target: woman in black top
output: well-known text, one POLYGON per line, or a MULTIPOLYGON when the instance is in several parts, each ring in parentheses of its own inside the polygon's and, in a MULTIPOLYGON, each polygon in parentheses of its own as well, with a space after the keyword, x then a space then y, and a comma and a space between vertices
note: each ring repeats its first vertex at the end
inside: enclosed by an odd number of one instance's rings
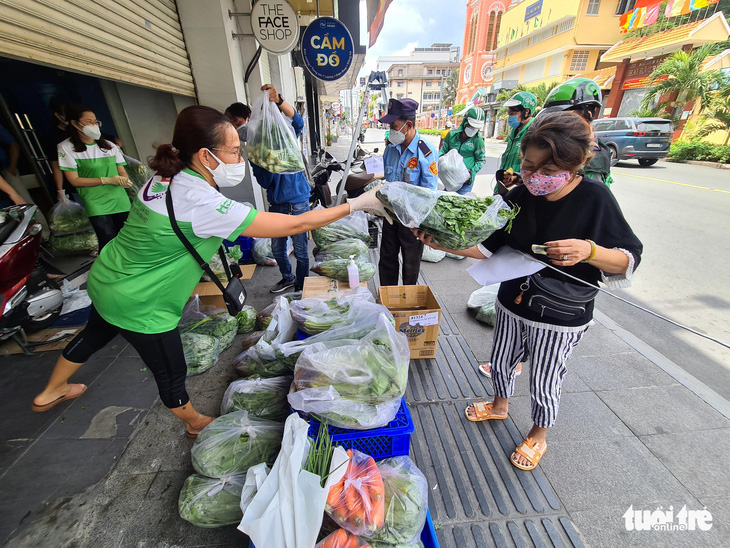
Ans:
MULTIPOLYGON (((581 176, 581 169, 590 158, 591 128, 584 120, 569 112, 556 112, 539 117, 530 127, 521 144, 523 183, 507 194, 506 201, 520 208, 509 232, 502 229, 477 246, 453 253, 480 259, 488 258, 501 247, 506 245, 553 265, 557 269, 594 285, 601 281, 614 288, 628 287, 641 256, 642 245, 624 218, 616 200, 606 186, 581 176), (532 244, 546 245, 546 255, 532 253, 532 244)), ((511 462, 520 469, 533 470, 545 451, 547 429, 555 424, 567 359, 586 331, 592 318, 595 297, 590 288, 547 267, 529 279, 519 278, 503 282, 500 286, 496 307, 497 315, 491 361, 495 397, 493 402, 479 402, 468 406, 464 412, 470 421, 501 420, 507 418, 509 397, 514 393, 516 366, 528 354, 531 361, 530 381, 533 427, 525 440, 511 456, 511 462)), ((420 240, 435 249, 442 249, 429 236, 416 232, 420 240)))

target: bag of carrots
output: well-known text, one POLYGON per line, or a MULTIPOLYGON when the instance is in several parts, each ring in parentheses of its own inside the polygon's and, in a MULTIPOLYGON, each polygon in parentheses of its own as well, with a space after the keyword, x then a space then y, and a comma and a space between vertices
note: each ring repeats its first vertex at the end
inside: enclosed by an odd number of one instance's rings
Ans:
POLYGON ((372 548, 366 541, 360 539, 355 535, 344 529, 338 529, 318 543, 315 548, 372 548))
MULTIPOLYGON (((364 535, 371 536, 377 532, 383 525, 385 516, 385 499, 384 486, 381 474, 373 458, 355 450, 348 450, 347 453, 350 458, 346 472, 340 480, 329 491, 325 507, 327 514, 341 527, 358 536, 364 535)), ((353 547, 362 545, 352 544, 353 547)))

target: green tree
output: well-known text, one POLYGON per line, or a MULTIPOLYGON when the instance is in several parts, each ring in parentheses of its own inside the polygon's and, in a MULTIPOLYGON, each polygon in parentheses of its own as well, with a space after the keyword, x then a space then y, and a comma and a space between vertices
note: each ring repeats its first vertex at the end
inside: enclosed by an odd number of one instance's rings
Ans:
POLYGON ((704 112, 704 122, 696 133, 697 137, 703 138, 715 132, 722 131, 727 132, 724 144, 727 145, 730 138, 730 81, 726 79, 719 89, 711 93, 704 112))
POLYGON ((724 79, 721 71, 713 69, 709 70, 700 70, 707 57, 716 53, 718 49, 718 44, 706 44, 698 48, 688 51, 680 50, 671 54, 650 74, 649 91, 642 100, 641 107, 645 109, 653 108, 658 99, 663 95, 677 94, 676 99, 667 101, 666 105, 672 108, 672 117, 676 117, 676 112, 686 104, 699 99, 701 103, 699 109, 704 110, 709 103, 710 92, 720 84, 724 79))
POLYGON ((442 91, 442 99, 443 105, 447 107, 453 105, 455 100, 459 81, 459 68, 451 71, 445 80, 442 91))
MULTIPOLYGON (((502 89, 497 96, 496 101, 503 103, 519 91, 527 91, 533 93, 536 97, 538 106, 533 116, 537 114, 541 109, 550 93, 560 82, 554 81, 547 84, 545 83, 541 83, 536 86, 530 87, 523 84, 518 84, 514 89, 510 90, 502 89)), ((507 108, 502 105, 497 114, 498 118, 504 116, 507 112, 507 108)))

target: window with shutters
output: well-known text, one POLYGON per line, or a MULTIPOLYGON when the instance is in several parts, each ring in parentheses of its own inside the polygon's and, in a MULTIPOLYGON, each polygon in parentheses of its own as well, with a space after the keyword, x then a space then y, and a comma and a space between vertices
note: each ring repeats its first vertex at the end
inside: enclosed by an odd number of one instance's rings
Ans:
POLYGON ((432 81, 426 81, 426 87, 432 87, 432 81))
POLYGON ((616 15, 621 15, 634 8, 636 0, 619 0, 616 11, 616 15))
POLYGON ((575 50, 573 54, 570 67, 569 72, 577 72, 585 70, 587 65, 589 54, 589 50, 575 50))
POLYGON ((588 6, 587 9, 587 15, 598 15, 600 6, 600 0, 589 0, 588 6))

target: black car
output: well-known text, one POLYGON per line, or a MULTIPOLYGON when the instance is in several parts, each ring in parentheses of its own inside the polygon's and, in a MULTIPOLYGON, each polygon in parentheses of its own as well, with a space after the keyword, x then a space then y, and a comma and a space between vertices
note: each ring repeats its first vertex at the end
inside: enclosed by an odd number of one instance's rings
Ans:
POLYGON ((616 118, 605 118, 593 121, 593 128, 596 135, 610 147, 613 165, 620 160, 626 160, 633 159, 638 160, 640 165, 647 167, 656 163, 659 159, 664 158, 668 155, 674 129, 671 121, 661 118, 648 118, 618 117, 616 118))

